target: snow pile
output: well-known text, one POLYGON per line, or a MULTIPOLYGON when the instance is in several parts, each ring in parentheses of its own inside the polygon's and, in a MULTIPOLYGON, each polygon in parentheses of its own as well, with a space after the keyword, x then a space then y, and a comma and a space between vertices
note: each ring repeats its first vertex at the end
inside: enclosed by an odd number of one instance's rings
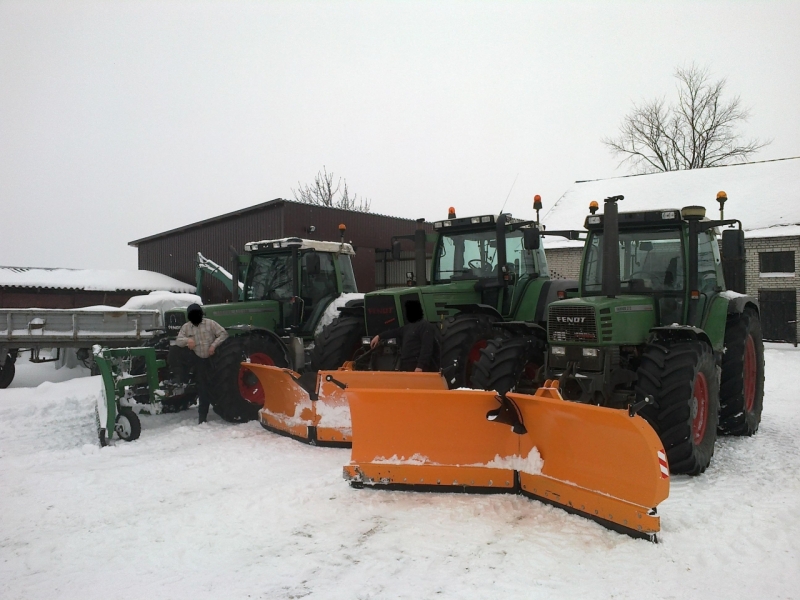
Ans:
POLYGON ((162 315, 166 311, 178 308, 185 308, 194 303, 201 305, 203 304, 202 299, 198 296, 192 293, 176 293, 168 291, 154 291, 146 295, 132 296, 121 308, 121 310, 159 310, 162 315))
POLYGON ((119 269, 107 270, 85 269, 56 269, 0 267, 0 287, 31 287, 61 289, 80 289, 94 291, 123 291, 130 290, 169 291, 179 293, 194 293, 196 287, 159 273, 145 270, 125 270, 119 269))
POLYGON ((347 302, 351 300, 358 300, 363 299, 364 295, 363 293, 347 293, 339 296, 328 305, 319 322, 315 331, 315 335, 320 334, 325 326, 331 323, 334 319, 338 317, 340 313, 337 308, 344 307, 347 302))
POLYGON ((469 465, 472 466, 484 466, 488 468, 508 469, 534 475, 541 474, 542 468, 544 463, 536 447, 533 447, 526 458, 515 455, 501 458, 499 454, 493 460, 483 465, 469 465))

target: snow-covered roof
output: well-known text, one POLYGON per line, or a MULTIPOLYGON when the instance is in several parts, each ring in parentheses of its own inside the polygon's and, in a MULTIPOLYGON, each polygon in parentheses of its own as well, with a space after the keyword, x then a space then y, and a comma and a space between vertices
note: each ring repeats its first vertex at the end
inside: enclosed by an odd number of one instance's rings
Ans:
POLYGON ((347 243, 311 240, 293 237, 270 240, 264 240, 253 242, 248 242, 245 246, 245 251, 252 251, 270 248, 288 248, 298 243, 301 250, 308 249, 312 249, 321 252, 329 252, 334 253, 339 252, 351 255, 355 254, 351 244, 347 243))
POLYGON ((116 269, 112 270, 47 268, 6 267, 0 266, 0 287, 21 287, 59 289, 78 289, 92 291, 165 291, 184 293, 195 293, 195 287, 165 275, 147 270, 130 270, 116 269))
MULTIPOLYGON (((590 181, 579 181, 563 194, 542 219, 548 229, 582 229, 590 201, 596 200, 603 211, 603 198, 623 194, 624 200, 619 203, 619 212, 630 212, 663 208, 680 208, 691 205, 703 205, 709 218, 719 218, 719 206, 716 200, 716 193, 724 190, 728 198, 725 207, 725 217, 741 220, 747 237, 780 237, 800 235, 800 156, 786 159, 748 163, 718 167, 619 177, 590 181)), ((575 245, 559 238, 545 238, 545 248, 575 245)))

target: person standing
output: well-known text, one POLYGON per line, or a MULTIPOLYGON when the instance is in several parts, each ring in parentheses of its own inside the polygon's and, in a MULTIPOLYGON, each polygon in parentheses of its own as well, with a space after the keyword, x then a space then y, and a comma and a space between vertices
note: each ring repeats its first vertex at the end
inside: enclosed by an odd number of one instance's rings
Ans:
POLYGON ((181 328, 176 339, 176 344, 170 348, 169 364, 174 367, 180 381, 185 383, 188 378, 188 370, 194 369, 198 392, 198 423, 206 423, 210 402, 210 392, 211 358, 215 353, 216 349, 229 337, 225 329, 213 320, 204 317, 202 308, 197 304, 191 304, 187 310, 188 320, 181 328))
POLYGON ((405 303, 405 310, 406 324, 402 327, 385 331, 373 338, 370 343, 371 348, 375 348, 380 340, 386 340, 392 338, 400 339, 400 361, 399 370, 403 371, 424 372, 438 372, 440 367, 440 346, 438 333, 435 325, 424 319, 424 314, 420 301, 412 300, 405 303))

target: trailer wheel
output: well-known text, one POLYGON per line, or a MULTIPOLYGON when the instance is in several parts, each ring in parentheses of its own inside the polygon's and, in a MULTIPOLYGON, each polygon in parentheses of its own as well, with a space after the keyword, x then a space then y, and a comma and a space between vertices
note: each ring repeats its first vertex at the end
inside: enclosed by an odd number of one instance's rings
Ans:
POLYGON ((493 390, 500 394, 504 394, 510 391, 531 392, 535 391, 538 372, 544 363, 545 342, 534 336, 524 336, 505 339, 500 338, 489 341, 486 347, 480 351, 480 357, 474 365, 471 382, 473 388, 489 390, 493 390))
POLYGON ((489 341, 499 336, 497 332, 493 330, 492 325, 498 318, 490 315, 479 313, 460 313, 446 319, 442 331, 442 355, 441 360, 442 370, 450 389, 465 387, 470 384, 475 363, 479 360, 482 350, 487 347, 489 341))
POLYGON ((366 334, 364 319, 356 316, 341 316, 336 318, 328 325, 324 327, 322 332, 315 339, 315 344, 311 354, 311 370, 334 370, 339 368, 347 361, 354 360, 356 352, 362 347, 362 339, 366 334))
POLYGON ((209 375, 209 382, 214 412, 225 420, 231 422, 246 422, 257 418, 259 409, 263 406, 265 398, 263 389, 257 377, 248 369, 241 367, 241 363, 248 361, 257 364, 285 367, 289 367, 285 349, 279 342, 268 336, 254 333, 230 337, 220 346, 212 358, 212 371, 209 375))
POLYGON ((764 382, 764 348, 759 313, 749 308, 742 313, 729 316, 726 325, 720 394, 720 416, 719 431, 724 434, 746 436, 753 435, 759 428, 763 406, 764 382))
POLYGON ((13 380, 15 375, 15 358, 9 353, 6 358, 6 361, 0 369, 0 389, 4 389, 8 387, 13 380))
POLYGON ((648 420, 657 432, 665 449, 671 472, 675 474, 699 475, 710 465, 716 439, 719 411, 719 371, 716 366, 711 348, 707 344, 697 341, 682 341, 671 343, 660 342, 645 347, 638 372, 637 396, 653 395, 656 405, 643 409, 640 414, 648 420))
MULTIPOLYGON (((127 442, 133 441, 139 438, 141 431, 141 423, 137 414, 130 407, 121 407, 117 415, 115 422, 115 433, 123 440, 127 442)), ((103 444, 101 439, 101 445, 103 444)))

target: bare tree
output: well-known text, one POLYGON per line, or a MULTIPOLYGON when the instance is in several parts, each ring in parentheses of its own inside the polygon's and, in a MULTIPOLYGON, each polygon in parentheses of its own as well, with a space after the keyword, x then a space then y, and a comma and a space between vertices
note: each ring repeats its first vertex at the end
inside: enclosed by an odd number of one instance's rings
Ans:
POLYGON ((350 193, 346 180, 339 179, 334 183, 335 178, 333 173, 328 173, 325 166, 322 171, 318 172, 312 185, 302 185, 298 182, 298 190, 292 189, 294 199, 299 202, 361 212, 370 212, 371 201, 350 193))
POLYGON ((618 138, 605 138, 601 141, 617 156, 622 156, 621 164, 629 162, 637 173, 648 173, 708 167, 746 161, 750 156, 772 142, 756 139, 743 141, 735 129, 741 123, 746 122, 750 115, 750 109, 742 106, 739 95, 727 101, 722 98, 727 80, 712 81, 708 68, 701 68, 693 64, 687 68, 677 68, 675 74, 678 84, 678 103, 667 105, 665 98, 634 105, 632 111, 624 117, 618 138))

